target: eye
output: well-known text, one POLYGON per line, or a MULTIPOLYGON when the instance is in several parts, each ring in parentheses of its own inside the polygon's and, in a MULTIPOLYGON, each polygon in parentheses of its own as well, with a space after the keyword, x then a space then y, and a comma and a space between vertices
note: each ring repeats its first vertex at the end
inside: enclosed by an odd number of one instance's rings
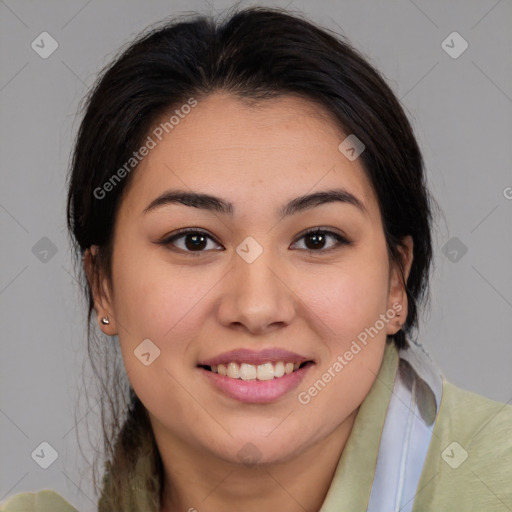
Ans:
POLYGON ((188 253, 192 256, 198 256, 201 254, 193 254, 204 252, 208 244, 208 240, 212 240, 216 243, 214 239, 204 231, 200 231, 196 229, 191 229, 187 228, 179 230, 174 234, 172 236, 165 239, 160 243, 164 245, 174 245, 183 251, 188 253), (184 246, 180 246, 175 242, 183 238, 184 246))
MULTIPOLYGON (((157 243, 165 246, 172 245, 191 256, 200 256, 200 254, 205 252, 208 246, 208 241, 210 240, 219 245, 208 233, 197 229, 185 228, 179 230, 169 237, 157 243), (181 246, 177 242, 179 239, 183 242, 181 246)), ((309 242, 304 250, 310 253, 328 252, 344 245, 350 245, 353 243, 343 236, 335 232, 326 229, 314 228, 302 234, 298 240, 304 239, 309 242), (326 240, 330 238, 336 242, 325 250, 326 240)))
POLYGON ((338 248, 344 245, 351 245, 352 242, 347 239, 343 236, 335 232, 329 230, 318 228, 314 228, 302 234, 299 240, 305 239, 311 243, 306 243, 306 247, 304 250, 310 253, 319 252, 329 252, 338 248), (328 238, 334 239, 336 242, 325 250, 325 243, 328 238))

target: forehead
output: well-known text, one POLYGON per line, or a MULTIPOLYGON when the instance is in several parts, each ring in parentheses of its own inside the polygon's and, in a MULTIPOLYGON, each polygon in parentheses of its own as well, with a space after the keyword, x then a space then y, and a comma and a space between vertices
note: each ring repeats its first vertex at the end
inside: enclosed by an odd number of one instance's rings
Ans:
POLYGON ((161 116, 149 133, 156 144, 136 170, 125 199, 134 210, 142 211, 152 199, 167 189, 188 189, 195 192, 204 192, 228 199, 235 204, 235 213, 245 205, 248 198, 261 203, 284 203, 286 199, 297 197, 312 192, 341 186, 358 197, 372 215, 379 215, 374 191, 359 160, 350 161, 339 151, 338 146, 346 136, 337 125, 334 118, 321 106, 302 97, 288 96, 258 102, 250 105, 228 93, 214 93, 200 100, 190 112, 174 118, 175 123, 160 135, 161 140, 154 135, 156 128, 165 126, 176 109, 161 116))

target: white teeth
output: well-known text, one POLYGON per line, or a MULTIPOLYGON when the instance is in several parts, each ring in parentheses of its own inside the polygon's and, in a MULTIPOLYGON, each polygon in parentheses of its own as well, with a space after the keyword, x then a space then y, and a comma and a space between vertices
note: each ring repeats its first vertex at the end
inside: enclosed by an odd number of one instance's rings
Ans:
POLYGON ((281 360, 280 362, 275 363, 274 368, 274 377, 282 377, 285 373, 284 368, 284 364, 281 360))
POLYGON ((239 364, 235 362, 231 362, 227 365, 221 364, 211 366, 211 371, 220 375, 236 379, 241 379, 245 381, 259 380, 262 381, 270 380, 281 377, 299 369, 301 363, 294 363, 290 362, 286 363, 280 361, 275 363, 268 362, 258 365, 254 365, 246 363, 239 364))
POLYGON ((240 367, 239 375, 242 380, 255 380, 257 375, 257 370, 256 366, 250 364, 242 363, 240 367))
POLYGON ((232 362, 228 364, 227 371, 227 376, 235 379, 239 378, 240 374, 239 373, 239 366, 236 362, 232 362))
POLYGON ((261 381, 266 380, 271 380, 274 378, 275 374, 274 366, 269 362, 266 363, 261 365, 258 365, 257 370, 257 379, 261 381))

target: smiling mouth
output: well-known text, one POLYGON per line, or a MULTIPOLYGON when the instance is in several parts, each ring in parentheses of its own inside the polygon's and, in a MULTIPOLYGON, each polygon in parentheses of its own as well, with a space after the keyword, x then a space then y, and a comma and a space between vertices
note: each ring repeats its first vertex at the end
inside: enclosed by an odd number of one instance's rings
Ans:
POLYGON ((222 376, 237 380, 252 381, 256 380, 261 381, 266 381, 280 378, 293 373, 308 365, 315 364, 311 361, 305 361, 301 363, 296 363, 290 362, 284 363, 283 361, 271 362, 269 361, 263 364, 257 365, 246 363, 239 364, 236 362, 231 362, 227 364, 221 364, 212 366, 204 365, 199 365, 199 367, 204 369, 213 373, 217 373, 222 376))

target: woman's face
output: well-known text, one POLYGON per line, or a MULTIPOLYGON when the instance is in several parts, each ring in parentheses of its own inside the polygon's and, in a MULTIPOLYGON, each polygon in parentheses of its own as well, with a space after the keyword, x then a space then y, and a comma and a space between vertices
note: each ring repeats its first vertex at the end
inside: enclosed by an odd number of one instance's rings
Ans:
POLYGON ((148 410, 158 442, 189 448, 199 455, 238 463, 251 459, 269 463, 289 460, 344 428, 370 390, 380 366, 387 334, 395 333, 407 315, 406 303, 398 272, 390 266, 377 199, 358 159, 351 161, 337 148, 345 137, 317 106, 303 99, 288 96, 249 107, 231 95, 216 93, 202 100, 160 140, 140 164, 123 199, 116 221, 112 265, 112 292, 95 296, 99 317, 109 315, 110 326, 100 326, 107 334, 118 334, 124 362, 133 389, 148 410), (171 191, 207 194, 232 205, 231 212, 221 211, 213 200, 202 201, 194 206, 166 200, 145 211, 154 200, 171 191), (297 200, 306 196, 336 189, 350 200, 297 200), (310 362, 295 372, 278 377, 284 370, 280 363, 310 362), (199 366, 225 364, 228 377, 199 366), (182 235, 170 240, 177 231, 185 228, 202 232, 182 235), (320 228, 318 235, 303 232, 320 228), (237 368, 245 378, 235 379, 237 368))

